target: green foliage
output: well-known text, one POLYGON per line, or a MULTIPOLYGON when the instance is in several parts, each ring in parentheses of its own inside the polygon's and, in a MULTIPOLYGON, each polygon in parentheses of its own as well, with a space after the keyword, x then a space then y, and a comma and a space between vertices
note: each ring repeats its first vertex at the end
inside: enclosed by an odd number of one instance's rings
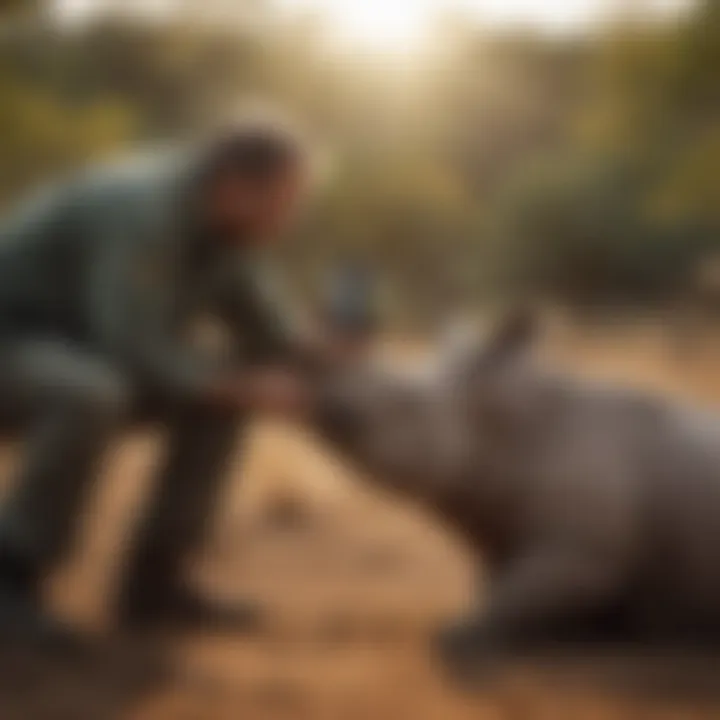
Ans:
POLYGON ((720 199, 717 173, 720 166, 720 93, 713 66, 720 51, 720 34, 715 3, 708 3, 679 27, 619 28, 599 42, 590 71, 592 94, 578 110, 568 146, 550 159, 545 175, 531 182, 510 187, 500 212, 503 237, 495 243, 495 259, 504 270, 503 278, 573 303, 585 305, 666 302, 686 292, 698 266, 720 250, 720 199))
POLYGON ((92 103, 76 106, 68 104, 47 89, 18 82, 11 77, 0 75, 0 93, 4 110, 0 116, 0 196, 7 198, 19 192, 41 178, 58 173, 108 152, 129 135, 131 117, 127 109, 109 100, 96 99, 92 103))
POLYGON ((268 97, 318 131, 337 168, 287 253, 300 285, 312 289, 323 269, 345 254, 362 255, 377 267, 393 291, 391 304, 400 315, 428 318, 445 313, 458 303, 491 295, 532 291, 582 305, 665 302, 681 293, 707 255, 717 256, 720 233, 720 83, 720 3, 708 0, 680 23, 623 24, 581 39, 550 39, 529 35, 491 35, 460 21, 438 26, 432 50, 409 65, 399 60, 338 51, 312 18, 253 32, 200 24, 177 15, 167 23, 104 22, 62 33, 39 27, 29 36, 7 33, 0 40, 0 200, 7 199, 37 180, 122 147, 129 142, 182 135, 207 125, 249 98, 268 97))

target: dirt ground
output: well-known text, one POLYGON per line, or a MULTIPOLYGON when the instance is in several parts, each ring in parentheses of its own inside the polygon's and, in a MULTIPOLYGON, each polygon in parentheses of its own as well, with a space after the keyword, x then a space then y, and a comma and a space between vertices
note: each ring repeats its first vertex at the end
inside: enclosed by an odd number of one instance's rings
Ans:
MULTIPOLYGON (((584 662, 580 658, 508 671, 472 693, 463 692, 447 679, 429 650, 436 626, 469 605, 474 561, 445 528, 419 510, 375 491, 295 429, 259 426, 252 435, 250 458, 223 507, 205 559, 197 568, 198 578, 211 592, 257 598, 267 610, 267 621, 250 637, 191 637, 108 641, 106 651, 90 660, 64 661, 0 652, 0 720, 456 720, 621 720, 720 718, 720 675, 707 660, 615 657, 584 662)), ((142 499, 156 444, 153 437, 132 438, 113 460, 88 513, 76 560, 50 587, 50 597, 57 610, 90 627, 101 629, 109 625, 106 608, 122 557, 122 548, 142 499)), ((720 354, 712 346, 678 358, 652 332, 607 335, 601 333, 556 339, 552 351, 582 369, 689 395, 704 402, 720 402, 720 354)))

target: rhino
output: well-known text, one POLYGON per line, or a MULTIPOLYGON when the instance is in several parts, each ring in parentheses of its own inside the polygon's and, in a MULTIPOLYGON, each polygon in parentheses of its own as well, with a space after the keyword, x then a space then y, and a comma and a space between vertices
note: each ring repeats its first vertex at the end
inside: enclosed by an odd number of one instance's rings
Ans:
POLYGON ((720 415, 663 396, 585 378, 551 366, 535 352, 541 323, 529 313, 512 313, 482 340, 441 352, 436 361, 415 369, 393 363, 365 360, 343 365, 326 374, 314 423, 322 436, 376 482, 426 506, 463 536, 476 553, 484 584, 469 613, 438 633, 437 648, 452 666, 502 657, 550 643, 603 640, 716 642, 720 633, 720 415))

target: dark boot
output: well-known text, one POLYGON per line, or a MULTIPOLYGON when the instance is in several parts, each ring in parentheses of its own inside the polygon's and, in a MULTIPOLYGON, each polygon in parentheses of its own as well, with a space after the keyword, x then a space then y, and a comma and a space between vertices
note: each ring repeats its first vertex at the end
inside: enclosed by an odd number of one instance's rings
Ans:
POLYGON ((12 649, 38 651, 45 653, 60 653, 66 656, 79 654, 90 648, 90 642, 82 633, 46 615, 42 610, 40 600, 40 574, 35 572, 33 564, 16 554, 5 550, 0 550, 0 648, 5 649, 12 649))
POLYGON ((259 606, 249 601, 238 601, 232 602, 206 596, 185 582, 170 582, 161 584, 155 583, 143 587, 129 586, 122 597, 118 611, 118 618, 121 628, 131 632, 142 632, 156 629, 177 632, 205 631, 210 632, 253 633, 261 627, 263 617, 259 606))

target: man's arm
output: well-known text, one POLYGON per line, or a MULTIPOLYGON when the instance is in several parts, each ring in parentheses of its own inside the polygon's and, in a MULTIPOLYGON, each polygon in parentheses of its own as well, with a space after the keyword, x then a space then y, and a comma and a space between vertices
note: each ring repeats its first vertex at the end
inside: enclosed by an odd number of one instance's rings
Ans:
POLYGON ((153 238, 114 236, 110 233, 98 243, 91 271, 90 301, 92 327, 103 348, 139 377, 142 382, 172 397, 188 400, 203 400, 210 392, 217 372, 177 338, 173 326, 179 286, 180 259, 168 242, 164 248, 153 238))
POLYGON ((239 261, 224 269, 218 295, 220 313, 234 335, 242 342, 246 357, 253 361, 272 364, 303 365, 319 350, 308 325, 304 322, 281 291, 277 278, 265 264, 239 261))
POLYGON ((114 238, 112 242, 102 247, 93 266, 92 301, 94 328, 103 346, 139 377, 141 382, 171 398, 187 402, 279 412, 294 412, 302 403, 301 390, 290 378, 282 374, 220 367, 196 353, 178 337, 173 326, 178 294, 182 292, 179 257, 171 246, 161 247, 114 238))

